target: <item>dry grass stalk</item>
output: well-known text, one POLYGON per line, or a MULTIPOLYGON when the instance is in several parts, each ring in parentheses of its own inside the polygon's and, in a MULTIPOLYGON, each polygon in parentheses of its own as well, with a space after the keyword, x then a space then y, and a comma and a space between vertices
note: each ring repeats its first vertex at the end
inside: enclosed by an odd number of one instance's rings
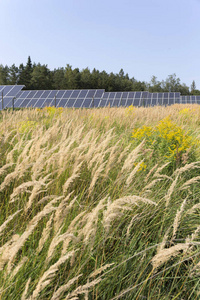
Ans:
POLYGON ((111 266, 115 263, 110 263, 112 264, 106 264, 106 265, 101 267, 97 269, 92 273, 89 275, 89 278, 95 277, 111 266))
POLYGON ((18 179, 25 175, 26 170, 30 167, 30 165, 26 159, 22 164, 16 166, 15 170, 7 175, 4 180, 0 186, 0 191, 3 191, 7 186, 17 178, 18 179))
POLYGON ((128 187, 131 183, 134 177, 140 168, 140 167, 144 160, 141 161, 135 166, 133 170, 129 175, 126 181, 126 184, 128 187))
POLYGON ((168 240, 170 228, 168 228, 163 238, 162 242, 158 245, 157 250, 157 254, 161 253, 160 252, 164 250, 167 240, 168 240))
POLYGON ((100 176, 100 175, 104 169, 104 167, 106 163, 107 162, 105 162, 101 164, 98 168, 93 176, 93 177, 88 190, 88 194, 89 196, 92 192, 95 186, 96 182, 100 176))
POLYGON ((0 227, 0 237, 2 233, 2 230, 3 232, 9 222, 22 210, 19 210, 13 214, 7 218, 7 219, 0 227))
POLYGON ((30 194, 29 199, 24 208, 24 210, 26 213, 31 206, 34 200, 40 193, 45 192, 46 192, 48 187, 54 181, 52 180, 47 183, 45 182, 49 180, 49 178, 52 174, 50 173, 43 178, 39 178, 39 180, 34 182, 33 189, 31 192, 31 196, 30 194), (43 188, 45 189, 42 189, 43 188))
POLYGON ((68 283, 64 285, 63 285, 55 291, 51 299, 52 300, 56 300, 60 299, 60 298, 63 294, 65 292, 71 287, 71 285, 75 283, 79 278, 80 277, 83 275, 81 274, 77 276, 68 281, 68 283))
POLYGON ((161 181, 162 180, 164 179, 162 178, 158 178, 154 180, 144 187, 144 188, 146 191, 151 189, 151 188, 155 186, 156 183, 161 181))
POLYGON ((70 185, 74 180, 75 179, 79 177, 80 175, 81 165, 82 167, 83 162, 82 160, 82 162, 75 166, 75 168, 73 170, 71 177, 70 176, 64 184, 63 187, 63 193, 67 193, 66 192, 68 189, 70 185))
POLYGON ((68 203, 70 198, 73 193, 72 191, 67 197, 63 199, 57 208, 56 213, 55 211, 54 222, 54 231, 57 232, 62 224, 64 219, 66 218, 68 213, 72 208, 77 199, 77 197, 74 197, 74 199, 68 203))
POLYGON ((162 174, 159 173, 168 165, 169 165, 170 162, 168 162, 166 163, 157 169, 154 175, 154 177, 158 177, 162 174))
POLYGON ((14 269, 10 275, 10 279, 12 279, 19 271, 24 264, 28 259, 28 257, 23 257, 18 264, 14 269))
POLYGON ((185 166, 175 170, 174 174, 176 175, 179 174, 179 175, 186 171, 195 169, 200 168, 200 166, 198 164, 200 163, 198 160, 197 162, 189 163, 191 164, 186 164, 185 166))
POLYGON ((136 215, 132 217, 131 221, 128 226, 127 229, 126 236, 126 240, 128 240, 130 235, 130 230, 135 220, 136 220, 139 215, 140 214, 136 214, 136 215))
POLYGON ((28 292, 29 287, 31 280, 31 278, 29 278, 27 282, 24 290, 21 297, 21 300, 27 300, 26 296, 28 292))
POLYGON ((67 239, 77 241, 77 237, 75 236, 71 233, 66 232, 60 235, 59 234, 62 228, 61 228, 57 235, 53 238, 49 247, 48 252, 46 259, 46 261, 50 261, 53 256, 54 251, 55 249, 58 245, 60 243, 67 239))
POLYGON ((192 184, 196 183, 200 180, 200 176, 195 176, 197 177, 194 177, 191 179, 185 182, 180 188, 180 190, 186 189, 192 184))
POLYGON ((92 245, 96 234, 98 221, 99 217, 99 212, 106 206, 105 202, 107 198, 108 197, 106 197, 99 201, 99 202, 95 208, 84 217, 85 226, 83 226, 81 230, 79 232, 78 237, 84 236, 84 243, 86 244, 90 243, 92 248, 92 245))
POLYGON ((178 174, 175 179, 172 183, 166 195, 165 194, 166 207, 168 207, 170 199, 171 199, 171 196, 174 191, 175 188, 179 177, 179 174, 178 174))
POLYGON ((158 165, 157 163, 149 172, 146 177, 145 180, 145 182, 147 182, 149 178, 156 169, 158 165))
POLYGON ((53 218, 53 214, 52 214, 49 219, 47 223, 45 228, 43 230, 42 235, 39 241, 38 247, 36 251, 39 252, 41 251, 50 234, 52 227, 51 228, 53 218))
POLYGON ((107 209, 103 214, 103 224, 107 232, 108 232, 112 222, 117 218, 118 218, 122 216, 124 211, 129 211, 133 210, 134 206, 139 206, 138 202, 143 202, 143 203, 152 205, 157 206, 157 203, 154 202, 146 198, 141 197, 133 195, 134 196, 127 196, 117 199, 112 202, 108 202, 107 209))
POLYGON ((172 240, 175 238, 177 230, 179 226, 182 214, 184 210, 188 197, 186 198, 185 198, 181 205, 180 209, 178 210, 177 211, 176 215, 174 219, 173 225, 173 229, 172 240))
POLYGON ((29 300, 33 300, 38 299, 38 297, 40 293, 52 280, 55 275, 55 274, 58 270, 60 265, 64 263, 65 263, 65 261, 69 259, 74 253, 74 251, 72 251, 66 254, 66 255, 62 257, 46 271, 44 273, 40 278, 38 283, 35 289, 32 294, 28 299, 29 300))
POLYGON ((83 294, 87 294, 90 288, 91 288, 98 284, 98 283, 102 280, 97 278, 97 279, 94 280, 90 282, 88 282, 84 285, 82 285, 75 289, 73 292, 69 293, 65 299, 66 300, 78 299, 80 298, 76 296, 83 294))
POLYGON ((15 200, 16 202, 16 197, 22 193, 26 192, 31 193, 30 189, 29 191, 28 188, 32 187, 36 184, 38 183, 35 181, 27 181, 29 182, 25 182, 20 185, 14 189, 12 194, 10 196, 10 203, 14 202, 15 200))
POLYGON ((131 146, 130 144, 126 147, 125 148, 122 152, 121 152, 119 157, 116 163, 117 165, 121 163, 122 159, 125 157, 131 146))
POLYGON ((196 229, 194 233, 193 232, 191 236, 186 238, 186 242, 188 243, 193 242, 197 237, 198 239, 198 236, 200 232, 200 224, 196 229))
POLYGON ((134 163, 139 156, 141 151, 142 150, 145 143, 145 140, 143 140, 128 156, 125 161, 123 166, 121 170, 121 172, 122 174, 125 170, 128 171, 131 169, 134 163))
POLYGON ((187 250, 189 246, 189 244, 185 243, 182 243, 178 244, 169 248, 164 249, 160 251, 159 252, 159 253, 154 256, 151 261, 154 270, 158 268, 163 264, 170 260, 172 258, 176 256, 183 250, 187 250))
POLYGON ((4 175, 7 171, 8 168, 14 165, 14 163, 7 163, 7 164, 0 168, 0 176, 4 175))
POLYGON ((30 236, 40 220, 47 215, 56 210, 56 207, 52 206, 53 203, 55 203, 55 200, 53 200, 45 206, 43 210, 36 215, 29 223, 25 231, 20 237, 18 236, 17 240, 11 243, 3 252, 1 257, 0 258, 0 270, 2 270, 4 265, 8 262, 8 273, 11 271, 12 265, 13 260, 20 249, 21 249, 28 238, 30 236))

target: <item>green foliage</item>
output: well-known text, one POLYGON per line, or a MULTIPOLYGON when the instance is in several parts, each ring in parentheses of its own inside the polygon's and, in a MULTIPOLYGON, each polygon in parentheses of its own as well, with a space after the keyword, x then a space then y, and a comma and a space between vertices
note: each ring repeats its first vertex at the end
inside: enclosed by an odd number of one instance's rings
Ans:
POLYGON ((165 80, 159 81, 156 76, 152 76, 150 82, 140 81, 134 78, 130 78, 128 74, 126 74, 122 68, 116 75, 112 71, 109 75, 105 70, 101 71, 94 69, 92 71, 87 67, 81 70, 78 68, 74 68, 69 64, 63 67, 52 70, 49 69, 47 65, 43 65, 40 63, 32 63, 30 55, 25 66, 22 62, 17 68, 14 63, 11 67, 0 65, 0 85, 13 84, 20 84, 25 85, 25 89, 29 90, 32 89, 95 89, 104 89, 107 91, 139 91, 160 92, 179 92, 183 95, 199 95, 200 91, 196 89, 196 86, 194 80, 191 86, 191 89, 183 83, 181 85, 180 78, 176 78, 176 74, 169 75, 165 80))
POLYGON ((134 129, 132 136, 134 140, 141 142, 144 138, 146 142, 146 148, 154 150, 154 155, 155 159, 166 160, 173 163, 176 163, 176 166, 180 165, 183 159, 183 154, 187 152, 187 155, 195 146, 195 140, 193 140, 191 136, 186 133, 183 129, 172 121, 169 116, 160 121, 158 125, 154 127, 145 125, 140 128, 134 129))

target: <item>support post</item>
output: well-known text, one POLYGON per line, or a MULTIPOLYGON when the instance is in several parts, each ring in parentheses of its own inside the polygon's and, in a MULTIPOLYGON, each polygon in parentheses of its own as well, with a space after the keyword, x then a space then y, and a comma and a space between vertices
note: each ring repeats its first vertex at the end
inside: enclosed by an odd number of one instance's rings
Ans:
POLYGON ((2 111, 4 109, 3 96, 3 90, 2 93, 2 111))
POLYGON ((16 97, 13 97, 12 102, 12 108, 14 112, 14 99, 16 99, 16 97))

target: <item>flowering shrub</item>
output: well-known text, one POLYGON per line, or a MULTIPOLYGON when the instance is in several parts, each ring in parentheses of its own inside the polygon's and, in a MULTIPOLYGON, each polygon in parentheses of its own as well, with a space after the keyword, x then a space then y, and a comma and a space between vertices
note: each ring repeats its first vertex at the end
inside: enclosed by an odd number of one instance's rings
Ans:
POLYGON ((39 122, 35 121, 28 120, 28 117, 26 121, 24 121, 20 122, 19 125, 19 132, 22 133, 26 133, 30 131, 31 129, 35 129, 37 127, 38 123, 39 122))
POLYGON ((63 111, 63 107, 59 107, 57 108, 53 106, 54 107, 45 107, 43 110, 43 111, 48 113, 50 117, 54 116, 55 115, 60 115, 63 111))
POLYGON ((135 141, 141 142, 144 138, 149 149, 154 149, 154 153, 158 158, 158 156, 166 158, 170 161, 175 162, 177 164, 181 162, 183 153, 187 152, 194 144, 191 136, 187 134, 184 130, 170 119, 170 115, 159 122, 157 126, 153 127, 149 126, 145 126, 145 125, 140 128, 134 130, 132 136, 135 141))

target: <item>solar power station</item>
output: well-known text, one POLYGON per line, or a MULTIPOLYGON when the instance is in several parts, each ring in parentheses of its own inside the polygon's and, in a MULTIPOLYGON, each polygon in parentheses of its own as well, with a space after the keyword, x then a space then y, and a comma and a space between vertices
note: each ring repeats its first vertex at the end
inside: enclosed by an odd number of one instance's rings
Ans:
POLYGON ((126 107, 131 105, 139 107, 144 105, 144 107, 162 105, 166 106, 178 103, 181 104, 200 104, 200 96, 181 96, 179 92, 151 93, 146 91, 138 92, 129 91, 123 92, 107 92, 103 89, 65 90, 22 90, 25 85, 0 85, 0 109, 9 108, 26 108, 30 107, 35 108, 42 108, 47 106, 80 108, 105 107, 118 107, 122 106, 126 107))

